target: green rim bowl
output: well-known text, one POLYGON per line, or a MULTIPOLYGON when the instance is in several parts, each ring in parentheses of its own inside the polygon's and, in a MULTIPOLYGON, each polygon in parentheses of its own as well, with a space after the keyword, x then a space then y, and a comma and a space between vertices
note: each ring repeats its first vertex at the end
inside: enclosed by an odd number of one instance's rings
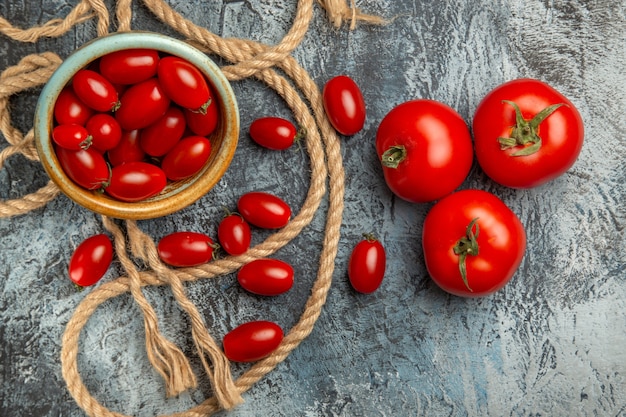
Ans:
POLYGON ((98 38, 85 44, 70 55, 57 69, 43 88, 36 107, 34 123, 35 142, 42 165, 51 179, 65 195, 81 206, 100 214, 116 218, 137 220, 161 217, 183 209, 196 201, 213 188, 226 171, 234 155, 237 145, 240 127, 239 110, 233 90, 221 70, 207 55, 183 41, 156 33, 142 32, 126 32, 113 34, 98 38), (69 83, 76 72, 100 57, 112 52, 136 48, 152 49, 188 60, 204 73, 210 83, 215 95, 213 103, 219 105, 220 116, 216 130, 209 137, 211 144, 211 153, 209 159, 200 172, 185 180, 170 182, 161 193, 151 198, 138 202, 125 202, 114 199, 101 192, 87 190, 74 183, 63 171, 56 156, 50 135, 54 125, 54 105, 62 89, 69 83))

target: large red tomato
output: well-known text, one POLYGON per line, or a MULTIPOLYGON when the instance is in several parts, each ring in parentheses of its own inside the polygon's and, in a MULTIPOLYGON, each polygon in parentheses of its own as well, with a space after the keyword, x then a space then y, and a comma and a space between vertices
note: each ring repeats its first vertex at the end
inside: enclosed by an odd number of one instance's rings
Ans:
POLYGON ((431 278, 444 290, 455 295, 467 297, 485 296, 499 290, 511 279, 521 263, 526 247, 526 236, 524 228, 517 216, 496 196, 488 192, 480 190, 463 190, 449 195, 435 204, 427 215, 423 227, 422 243, 426 266, 431 278))
POLYGON ((388 186, 397 196, 408 201, 417 203, 437 200, 449 194, 459 187, 467 177, 473 161, 473 149, 469 130, 466 123, 457 112, 445 104, 433 100, 419 99, 403 103, 395 107, 384 117, 379 126, 376 138, 376 151, 381 162, 384 176, 388 186))
POLYGON ((573 165, 579 154, 583 144, 584 130, 581 117, 575 106, 564 96, 546 83, 531 79, 519 79, 502 84, 490 92, 478 106, 473 119, 473 130, 477 160, 481 167, 490 178, 503 185, 515 188, 529 188, 541 185, 561 175, 573 165))

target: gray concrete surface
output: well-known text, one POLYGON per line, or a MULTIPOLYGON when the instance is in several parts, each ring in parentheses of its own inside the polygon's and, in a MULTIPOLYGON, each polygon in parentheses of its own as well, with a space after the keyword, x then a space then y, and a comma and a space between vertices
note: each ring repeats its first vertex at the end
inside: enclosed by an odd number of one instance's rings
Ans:
MULTIPOLYGON (((248 416, 626 416, 626 286, 625 213, 626 3, 622 0, 517 0, 385 1, 364 0, 356 2, 364 11, 395 19, 388 26, 334 29, 317 5, 309 34, 293 54, 320 86, 332 76, 346 72, 362 87, 369 112, 364 131, 342 142, 346 178, 346 206, 333 283, 326 306, 312 334, 281 364, 244 395, 245 403, 227 415, 248 416), (505 289, 487 298, 470 300, 452 297, 439 290, 427 277, 420 245, 421 223, 430 206, 410 204, 394 198, 386 187, 373 148, 378 121, 395 105, 416 97, 434 98, 455 107, 468 122, 483 95, 498 84, 518 77, 535 77, 551 83, 578 106, 586 125, 586 141, 578 162, 565 175, 545 186, 530 190, 510 190, 494 184, 475 166, 462 188, 476 187, 496 193, 520 216, 528 231, 528 249, 521 268, 505 289), (364 231, 376 231, 389 253, 386 278, 380 290, 370 296, 353 293, 346 278, 346 265, 351 247, 364 231)), ((60 353, 62 332, 84 294, 76 292, 65 273, 73 248, 86 237, 103 230, 99 217, 62 196, 31 214, 0 220, 0 416, 84 416, 68 393, 61 375, 60 353)), ((111 410, 130 415, 149 416, 186 410, 211 394, 206 381, 196 390, 166 401, 162 381, 145 358, 141 316, 130 296, 113 299, 95 313, 81 339, 80 372, 91 393, 111 410)), ((258 81, 244 80, 233 84, 241 109, 242 133, 233 164, 216 188, 191 207, 162 219, 139 222, 156 239, 173 230, 196 229, 214 233, 223 206, 233 206, 238 196, 249 189, 272 189, 298 208, 308 187, 308 158, 303 151, 268 153, 253 144, 244 131, 254 118, 269 114, 291 117, 283 101, 258 81)), ((290 293, 269 300, 244 294, 232 276, 188 285, 189 295, 211 323, 211 333, 218 338, 239 321, 262 317, 288 328, 299 318, 316 272, 325 218, 325 204, 309 227, 276 255, 293 263, 298 282, 290 293)), ((183 15, 219 34, 277 43, 289 28, 296 8, 292 2, 262 1, 170 2, 183 15)), ((0 69, 13 64, 28 53, 52 49, 63 57, 96 34, 94 21, 81 24, 62 37, 24 45, 0 36, 0 69)), ((0 199, 16 198, 45 184, 47 176, 39 165, 15 156, 0 173, 0 199)), ((0 1, 0 16, 23 28, 66 14, 73 4, 59 1, 0 1)), ((165 287, 145 290, 160 316, 164 333, 192 355, 185 319, 165 287)), ((12 97, 13 122, 24 131, 30 128, 38 90, 12 97)), ((133 28, 171 33, 138 2, 133 2, 133 28)), ((122 269, 114 264, 104 280, 116 278, 122 269)), ((247 368, 234 364, 235 376, 247 368)))

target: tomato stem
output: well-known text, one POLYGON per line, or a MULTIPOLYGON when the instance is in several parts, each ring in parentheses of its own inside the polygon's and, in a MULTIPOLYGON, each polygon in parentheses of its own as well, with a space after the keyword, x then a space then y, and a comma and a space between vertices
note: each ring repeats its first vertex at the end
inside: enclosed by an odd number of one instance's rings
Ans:
POLYGON ((381 162, 383 166, 394 169, 398 167, 401 162, 405 160, 407 156, 407 152, 405 147, 401 145, 396 145, 389 147, 381 156, 381 162))
POLYGON ((514 102, 507 100, 503 100, 503 103, 507 104, 513 107, 515 111, 516 123, 511 132, 510 137, 499 137, 500 148, 503 150, 522 145, 522 149, 511 154, 511 156, 525 156, 534 154, 541 148, 542 144, 541 138, 538 134, 539 125, 548 117, 561 106, 566 105, 563 103, 555 104, 547 107, 535 115, 531 120, 525 120, 518 105, 514 102))
POLYGON ((92 135, 88 135, 84 140, 80 142, 79 147, 84 150, 88 149, 92 144, 93 139, 92 135))
POLYGON ((366 233, 363 233, 362 236, 369 242, 374 242, 378 240, 374 234, 370 232, 366 233))
POLYGON ((463 281, 467 289, 471 292, 473 292, 469 285, 467 276, 466 261, 467 256, 477 256, 479 253, 479 247, 477 239, 479 232, 478 218, 474 218, 469 224, 466 229, 466 236, 462 237, 453 248, 455 254, 459 256, 459 270, 463 281))
POLYGON ((201 115, 206 115, 207 111, 207 109, 211 106, 212 102, 212 98, 209 98, 207 102, 202 105, 201 107, 196 110, 193 110, 193 112, 203 114, 201 115))

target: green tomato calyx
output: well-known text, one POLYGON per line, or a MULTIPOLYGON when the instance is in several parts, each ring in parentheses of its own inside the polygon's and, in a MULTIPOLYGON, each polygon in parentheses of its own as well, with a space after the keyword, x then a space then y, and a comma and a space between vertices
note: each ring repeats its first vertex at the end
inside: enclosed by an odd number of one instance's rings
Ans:
POLYGON ((548 117, 561 106, 566 105, 563 103, 555 104, 547 107, 535 115, 531 120, 525 120, 518 105, 514 102, 507 100, 502 101, 515 109, 516 123, 511 132, 510 137, 498 137, 501 149, 503 150, 522 145, 522 149, 511 154, 511 156, 526 156, 534 154, 541 148, 542 144, 541 138, 538 134, 539 125, 548 117))
POLYGON ((382 154, 381 158, 381 162, 384 167, 396 169, 401 162, 405 160, 407 156, 407 152, 405 147, 401 145, 395 145, 390 147, 382 154))
POLYGON ((462 237, 453 248, 454 253, 459 256, 459 270, 463 281, 467 289, 471 292, 474 292, 469 285, 467 276, 466 261, 467 256, 477 256, 479 253, 479 247, 477 239, 479 232, 478 218, 474 218, 469 224, 466 229, 466 236, 462 237))

